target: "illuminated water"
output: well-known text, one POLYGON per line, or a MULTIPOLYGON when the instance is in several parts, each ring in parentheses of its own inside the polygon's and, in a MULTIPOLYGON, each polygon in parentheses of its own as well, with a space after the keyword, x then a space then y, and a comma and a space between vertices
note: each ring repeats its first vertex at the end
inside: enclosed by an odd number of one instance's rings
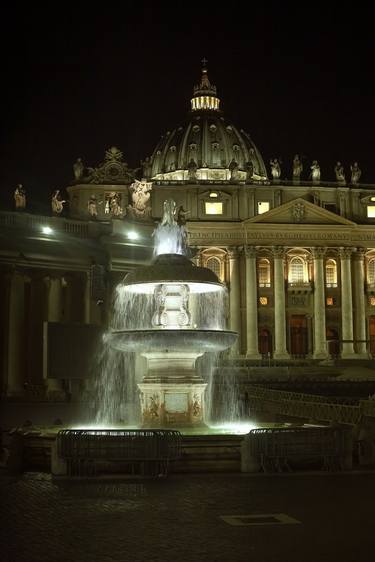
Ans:
MULTIPOLYGON (((115 331, 161 330, 165 328, 192 330, 226 331, 227 289, 219 283, 172 281, 153 283, 147 281, 119 284, 114 293, 109 322, 108 331, 103 337, 101 348, 98 352, 95 363, 95 424, 102 427, 113 427, 127 425, 134 427, 140 425, 140 403, 137 384, 142 381, 145 360, 131 351, 125 353, 114 349, 110 344, 111 334, 115 331), (166 293, 172 305, 170 309, 164 308, 163 314, 176 319, 172 324, 162 325, 160 313, 160 304, 166 293), (178 325, 178 319, 184 315, 188 320, 187 324, 178 325), (175 286, 182 290, 173 292, 175 286)), ((218 432, 227 423, 233 428, 238 427, 242 414, 239 404, 239 393, 233 377, 215 377, 215 370, 221 355, 206 352, 197 360, 197 370, 207 384, 205 396, 206 422, 216 426, 218 432)), ((173 254, 188 255, 185 228, 173 221, 168 224, 159 224, 154 232, 154 255, 173 254)), ((189 332, 184 336, 181 332, 181 337, 186 338, 187 348, 191 340, 189 332)))

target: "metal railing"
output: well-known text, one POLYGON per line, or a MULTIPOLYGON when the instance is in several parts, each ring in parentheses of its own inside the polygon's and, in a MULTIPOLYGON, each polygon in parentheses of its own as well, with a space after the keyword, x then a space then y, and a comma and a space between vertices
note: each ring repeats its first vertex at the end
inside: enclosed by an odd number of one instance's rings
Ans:
POLYGON ((244 446, 248 447, 250 456, 257 461, 263 471, 268 472, 291 470, 294 465, 310 463, 319 463, 320 467, 327 470, 335 470, 344 468, 347 455, 351 432, 350 428, 337 428, 330 427, 310 428, 268 428, 251 430, 245 439, 244 446))
POLYGON ((118 473, 129 476, 152 477, 163 476, 167 474, 170 461, 176 460, 181 454, 181 435, 179 431, 146 429, 142 430, 122 430, 118 429, 104 430, 80 430, 69 429, 60 431, 57 436, 57 455, 67 462, 67 476, 95 476, 105 473, 118 473))
POLYGON ((375 417, 375 408, 371 408, 366 404, 373 401, 359 401, 355 403, 350 400, 335 399, 331 397, 321 396, 270 389, 255 385, 246 385, 246 389, 250 408, 260 409, 264 409, 276 414, 282 414, 293 417, 298 417, 311 419, 328 422, 332 422, 351 425, 357 425, 360 421, 363 415, 370 415, 365 412, 372 412, 375 417))

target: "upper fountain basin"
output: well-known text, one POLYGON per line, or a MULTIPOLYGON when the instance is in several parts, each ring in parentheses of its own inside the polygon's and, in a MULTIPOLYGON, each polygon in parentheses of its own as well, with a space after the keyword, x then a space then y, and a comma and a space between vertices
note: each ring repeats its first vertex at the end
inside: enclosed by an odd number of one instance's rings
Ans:
POLYGON ((155 330, 124 330, 114 331, 107 335, 106 339, 111 346, 119 351, 144 352, 166 351, 167 352, 186 352, 200 350, 202 353, 222 351, 232 346, 235 342, 237 338, 237 333, 231 331, 209 330, 169 329, 155 330))
POLYGON ((207 268, 195 266, 186 256, 175 254, 161 254, 155 258, 151 265, 138 268, 128 273, 122 283, 126 290, 134 292, 151 293, 155 287, 155 284, 166 283, 177 283, 188 284, 191 288, 192 292, 209 292, 219 290, 224 287, 219 281, 214 272, 207 268))

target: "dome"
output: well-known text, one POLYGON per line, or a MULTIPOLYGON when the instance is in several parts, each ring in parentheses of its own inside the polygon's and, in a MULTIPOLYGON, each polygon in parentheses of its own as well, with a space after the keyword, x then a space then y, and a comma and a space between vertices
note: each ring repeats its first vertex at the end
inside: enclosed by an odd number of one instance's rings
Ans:
POLYGON ((206 68, 204 66, 200 84, 194 87, 193 97, 191 101, 191 111, 187 121, 183 124, 171 131, 167 131, 160 140, 148 162, 148 176, 155 180, 167 180, 174 181, 195 179, 200 180, 222 180, 227 181, 235 179, 240 180, 250 179, 255 180, 267 180, 267 172, 261 155, 248 134, 243 129, 239 129, 225 118, 219 107, 220 103, 215 87, 209 81, 206 68), (235 177, 232 170, 236 172, 235 177))

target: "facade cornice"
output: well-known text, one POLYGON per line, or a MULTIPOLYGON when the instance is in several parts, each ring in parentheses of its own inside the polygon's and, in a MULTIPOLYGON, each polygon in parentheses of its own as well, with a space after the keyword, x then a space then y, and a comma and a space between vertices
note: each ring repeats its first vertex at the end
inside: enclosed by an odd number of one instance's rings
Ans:
POLYGON ((253 224, 238 223, 234 224, 226 223, 199 222, 187 224, 189 244, 195 246, 211 245, 216 246, 241 245, 245 244, 252 245, 282 245, 303 246, 322 245, 336 247, 340 245, 375 247, 375 227, 371 225, 341 225, 297 224, 253 224))

